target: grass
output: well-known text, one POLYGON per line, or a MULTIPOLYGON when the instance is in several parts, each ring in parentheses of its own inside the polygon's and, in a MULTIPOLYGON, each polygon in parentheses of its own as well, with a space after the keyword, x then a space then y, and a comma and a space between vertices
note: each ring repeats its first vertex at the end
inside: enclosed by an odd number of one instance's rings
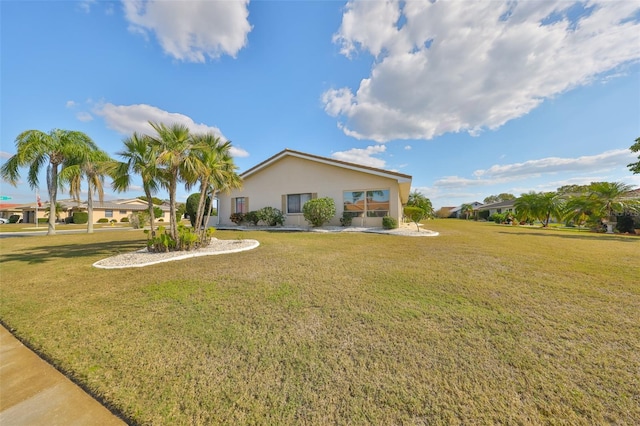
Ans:
POLYGON ((262 244, 255 250, 229 255, 196 258, 138 269, 98 270, 91 263, 113 254, 135 250, 142 245, 144 234, 131 231, 2 239, 0 319, 18 335, 130 421, 139 424, 210 424, 214 423, 309 424, 489 424, 638 424, 640 417, 640 238, 627 236, 564 232, 452 220, 435 220, 425 226, 442 234, 436 238, 419 238, 366 234, 328 234, 218 231, 220 239, 254 238, 262 244))

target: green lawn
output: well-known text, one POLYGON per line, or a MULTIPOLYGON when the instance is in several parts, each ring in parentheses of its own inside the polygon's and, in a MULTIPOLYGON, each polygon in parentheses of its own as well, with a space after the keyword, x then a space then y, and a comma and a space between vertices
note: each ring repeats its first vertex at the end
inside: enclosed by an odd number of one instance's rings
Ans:
POLYGON ((424 238, 368 234, 334 234, 218 231, 218 239, 253 238, 262 244, 255 250, 235 254, 196 258, 141 268, 102 270, 91 267, 92 263, 109 255, 136 250, 143 245, 144 234, 130 231, 1 239, 1 319, 11 330, 134 423, 145 424, 367 424, 640 424, 640 237, 556 231, 452 220, 435 220, 424 225, 442 235, 424 238))

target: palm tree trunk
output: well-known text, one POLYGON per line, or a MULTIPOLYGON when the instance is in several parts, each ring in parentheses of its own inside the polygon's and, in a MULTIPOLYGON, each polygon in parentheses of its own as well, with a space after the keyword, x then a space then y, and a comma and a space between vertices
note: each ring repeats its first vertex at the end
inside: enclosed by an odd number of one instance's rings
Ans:
POLYGON ((201 237, 204 235, 201 230, 203 223, 204 212, 206 204, 207 189, 206 182, 202 182, 200 189, 200 196, 196 216, 196 220, 193 225, 196 226, 197 231, 195 232, 201 237))
POLYGON ((92 233, 94 232, 93 221, 93 189, 91 186, 91 180, 89 180, 88 185, 88 195, 87 202, 88 212, 88 216, 87 233, 92 233))
MULTIPOLYGON (((56 235, 55 224, 55 210, 57 195, 57 176, 58 168, 57 164, 52 164, 48 166, 47 175, 47 181, 49 196, 49 203, 50 201, 49 211, 48 230, 47 235, 56 235)), ((37 224, 38 219, 37 216, 35 219, 37 224)))
POLYGON ((151 236, 155 238, 155 226, 154 207, 152 198, 151 193, 145 185, 145 195, 147 199, 149 215, 150 215, 150 228, 151 236))
POLYGON ((171 181, 169 185, 170 207, 170 215, 171 237, 177 241, 177 227, 176 208, 176 204, 175 197, 176 199, 177 176, 177 170, 172 177, 171 181))

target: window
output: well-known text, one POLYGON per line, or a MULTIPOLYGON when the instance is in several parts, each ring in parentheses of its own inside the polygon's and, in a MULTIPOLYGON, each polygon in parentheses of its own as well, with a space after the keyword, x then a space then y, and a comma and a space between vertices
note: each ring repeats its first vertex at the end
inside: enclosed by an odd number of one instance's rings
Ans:
POLYGON ((105 210, 105 217, 110 218, 114 217, 113 216, 113 210, 105 210))
POLYGON ((367 217, 383 217, 389 215, 390 203, 390 190, 369 190, 367 191, 345 191, 343 196, 344 206, 344 212, 350 213, 352 217, 362 217, 366 214, 367 217))
POLYGON ((128 214, 127 213, 127 210, 121 210, 120 209, 119 214, 124 215, 128 214))
POLYGON ((235 198, 235 213, 247 213, 247 210, 245 197, 239 197, 235 198))
POLYGON ((304 204, 308 201, 312 199, 312 193, 304 193, 302 194, 291 194, 287 195, 287 200, 286 213, 302 213, 302 208, 304 204))

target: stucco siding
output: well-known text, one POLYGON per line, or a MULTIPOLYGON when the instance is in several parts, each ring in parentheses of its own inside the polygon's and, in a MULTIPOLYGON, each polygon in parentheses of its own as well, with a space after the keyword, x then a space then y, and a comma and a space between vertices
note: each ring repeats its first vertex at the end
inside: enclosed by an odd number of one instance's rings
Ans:
MULTIPOLYGON (((254 211, 269 206, 283 210, 286 217, 285 226, 307 226, 308 224, 301 213, 287 213, 283 205, 283 195, 312 193, 319 198, 330 197, 336 202, 336 214, 329 224, 340 225, 343 209, 343 191, 389 190, 389 214, 400 219, 402 208, 397 180, 386 177, 292 156, 285 156, 272 164, 253 173, 244 179, 242 190, 233 190, 230 195, 220 195, 218 207, 219 213, 219 225, 233 225, 229 218, 233 211, 232 200, 238 197, 248 197, 248 211, 254 211)), ((365 217, 353 218, 352 226, 381 226, 382 221, 380 217, 365 217)))

